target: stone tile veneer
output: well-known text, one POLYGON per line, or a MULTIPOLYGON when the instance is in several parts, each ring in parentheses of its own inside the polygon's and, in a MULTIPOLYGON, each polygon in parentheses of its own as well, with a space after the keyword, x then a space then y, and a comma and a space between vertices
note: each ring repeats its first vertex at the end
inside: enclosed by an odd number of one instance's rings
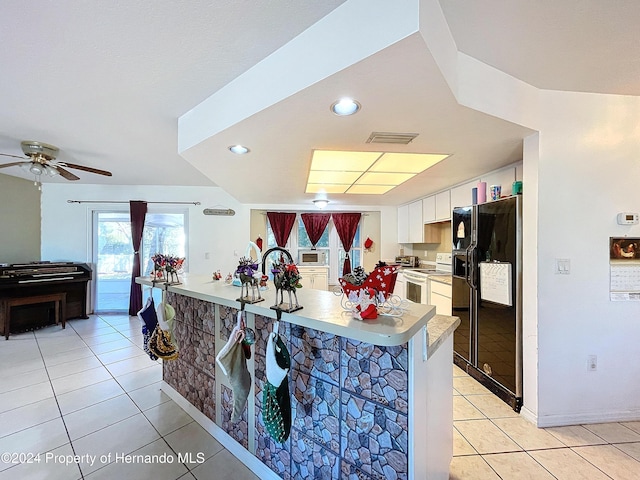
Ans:
POLYGON ((247 449, 251 443, 249 439, 253 437, 254 455, 283 479, 408 479, 408 344, 395 347, 380 347, 280 321, 280 333, 291 355, 292 367, 288 377, 292 409, 292 427, 290 437, 282 444, 275 442, 266 431, 262 417, 262 399, 265 376, 266 341, 273 327, 274 319, 255 314, 256 343, 253 348, 254 362, 254 409, 250 416, 246 410, 238 423, 230 423, 233 402, 232 390, 221 384, 221 398, 215 402, 215 351, 224 345, 236 321, 237 309, 217 305, 220 339, 215 339, 216 306, 210 303, 169 292, 167 299, 176 309, 176 333, 181 349, 181 357, 175 361, 164 362, 164 380, 211 419, 215 421, 216 408, 220 409, 221 427, 247 449))
POLYGON ((221 385, 221 400, 220 405, 222 421, 221 427, 225 431, 246 449, 249 448, 248 442, 249 438, 248 433, 248 409, 245 409, 239 421, 232 423, 231 419, 233 411, 233 396, 232 389, 224 385, 221 385))

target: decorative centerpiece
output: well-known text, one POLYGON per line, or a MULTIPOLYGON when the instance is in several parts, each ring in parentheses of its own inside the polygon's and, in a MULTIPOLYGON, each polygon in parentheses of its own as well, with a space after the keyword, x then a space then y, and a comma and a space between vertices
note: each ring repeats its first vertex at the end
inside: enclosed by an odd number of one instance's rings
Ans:
POLYGON ((185 259, 184 257, 180 257, 156 253, 151 258, 153 262, 153 269, 150 275, 153 282, 161 282, 167 284, 180 284, 178 273, 182 270, 185 259))
POLYGON ((276 291, 276 303, 270 308, 290 313, 302 309, 297 300, 296 289, 303 287, 300 283, 301 276, 295 264, 291 263, 278 262, 274 264, 271 270, 276 291), (288 304, 284 300, 284 294, 285 290, 288 294, 288 304))
POLYGON ((361 320, 371 320, 376 319, 378 315, 384 315, 397 317, 402 315, 407 306, 407 302, 402 300, 397 296, 392 295, 397 275, 397 267, 380 263, 368 276, 361 267, 355 267, 353 272, 345 275, 339 279, 341 289, 335 294, 342 295, 341 304, 342 308, 352 313, 353 318, 361 320))
POLYGON ((262 276, 261 280, 266 282, 266 269, 269 256, 275 252, 278 254, 277 259, 271 267, 271 272, 276 290, 276 303, 270 308, 279 312, 285 312, 290 313, 304 308, 298 302, 296 293, 296 289, 303 287, 300 283, 301 276, 297 268, 289 251, 281 247, 273 247, 266 251, 262 257, 262 276), (288 294, 288 304, 284 300, 284 294, 285 290, 288 294))
POLYGON ((264 300, 261 296, 259 286, 259 282, 262 275, 258 270, 258 263, 250 257, 241 257, 235 273, 236 277, 239 278, 241 285, 241 296, 236 300, 245 303, 256 303, 264 300))

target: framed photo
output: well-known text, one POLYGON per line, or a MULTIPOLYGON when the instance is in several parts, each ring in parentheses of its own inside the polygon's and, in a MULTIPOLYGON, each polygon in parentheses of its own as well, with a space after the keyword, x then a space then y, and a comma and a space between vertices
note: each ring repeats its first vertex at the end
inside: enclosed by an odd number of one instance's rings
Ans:
POLYGON ((610 260, 640 260, 640 238, 636 237, 610 237, 610 260))

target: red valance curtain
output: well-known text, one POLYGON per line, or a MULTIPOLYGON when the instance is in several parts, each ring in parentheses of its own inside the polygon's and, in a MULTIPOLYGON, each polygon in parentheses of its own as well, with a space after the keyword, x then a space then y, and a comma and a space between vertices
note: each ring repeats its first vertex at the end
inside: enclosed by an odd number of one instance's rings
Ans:
POLYGON ((351 272, 351 264, 348 252, 351 250, 353 242, 361 216, 361 213, 333 213, 332 216, 336 230, 346 253, 343 269, 343 275, 351 272))
POLYGON ((301 217, 307 233, 314 250, 317 243, 322 236, 331 216, 331 213, 302 213, 301 217))
POLYGON ((284 247, 286 244, 289 237, 296 218, 296 213, 272 212, 267 212, 267 216, 277 244, 280 247, 284 247))
POLYGON ((134 256, 130 290, 129 315, 134 316, 142 309, 142 286, 135 283, 135 278, 141 276, 140 263, 140 249, 147 209, 147 202, 141 201, 130 201, 130 218, 134 256))

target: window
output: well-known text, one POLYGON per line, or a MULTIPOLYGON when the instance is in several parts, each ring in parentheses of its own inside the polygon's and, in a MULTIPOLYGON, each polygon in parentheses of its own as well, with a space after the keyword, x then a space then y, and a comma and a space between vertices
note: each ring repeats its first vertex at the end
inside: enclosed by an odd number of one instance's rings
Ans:
MULTIPOLYGON (((332 219, 331 219, 316 246, 317 250, 323 250, 327 252, 327 259, 329 267, 329 283, 334 285, 338 284, 338 278, 342 276, 342 270, 345 257, 345 253, 343 249, 332 219)), ((297 264, 299 250, 311 249, 311 243, 309 239, 301 217, 297 215, 297 224, 295 224, 290 236, 285 247, 291 254, 297 264)), ((353 268, 362 264, 361 225, 361 221, 357 229, 352 248, 350 251, 351 266, 353 268)), ((267 249, 277 246, 275 239, 268 220, 267 221, 267 249)))
MULTIPOLYGON (((95 266, 95 294, 94 311, 99 312, 123 312, 128 311, 130 289, 130 283, 133 261, 130 220, 129 211, 94 211, 94 247, 93 262, 95 266)), ((186 257, 186 211, 178 212, 147 212, 142 242, 141 275, 147 276, 152 268, 151 256, 157 252, 186 257)), ((184 269, 189 268, 186 260, 184 269)))

